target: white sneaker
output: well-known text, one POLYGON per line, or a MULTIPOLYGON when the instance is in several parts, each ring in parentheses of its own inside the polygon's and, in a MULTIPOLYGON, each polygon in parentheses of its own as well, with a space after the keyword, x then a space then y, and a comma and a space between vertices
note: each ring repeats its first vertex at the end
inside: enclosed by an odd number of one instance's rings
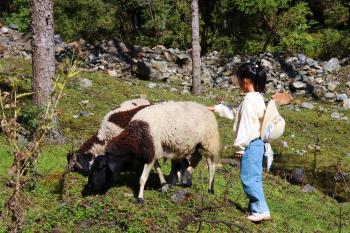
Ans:
POLYGON ((258 222, 268 220, 272 219, 271 218, 270 212, 267 212, 263 213, 254 213, 248 216, 247 219, 253 222, 258 222))

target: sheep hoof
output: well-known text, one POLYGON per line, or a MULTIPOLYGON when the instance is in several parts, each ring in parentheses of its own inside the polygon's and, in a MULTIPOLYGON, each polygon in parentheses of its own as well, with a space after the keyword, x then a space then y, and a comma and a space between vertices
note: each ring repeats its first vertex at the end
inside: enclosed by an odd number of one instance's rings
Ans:
POLYGON ((190 181, 186 181, 188 182, 182 182, 182 186, 184 187, 188 187, 192 186, 192 182, 190 181))
POLYGON ((208 193, 213 194, 214 194, 214 190, 212 189, 208 189, 208 193))
POLYGON ((137 203, 139 205, 143 205, 144 203, 144 199, 142 198, 137 198, 136 204, 137 203))
POLYGON ((162 185, 161 189, 163 193, 167 192, 169 190, 170 186, 166 183, 162 184, 162 185))

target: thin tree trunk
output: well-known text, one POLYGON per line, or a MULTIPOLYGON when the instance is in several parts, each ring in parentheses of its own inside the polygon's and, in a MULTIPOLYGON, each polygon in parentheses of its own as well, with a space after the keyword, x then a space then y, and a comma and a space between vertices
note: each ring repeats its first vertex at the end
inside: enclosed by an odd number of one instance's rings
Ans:
POLYGON ((53 4, 52 0, 31 0, 31 28, 33 33, 32 46, 33 55, 32 60, 32 67, 33 77, 32 81, 33 103, 40 108, 44 108, 50 100, 50 96, 52 92, 53 80, 55 73, 55 64, 54 41, 53 16, 53 4))
POLYGON ((193 94, 198 95, 201 93, 201 66, 200 53, 201 47, 200 49, 199 28, 199 13, 198 0, 192 0, 191 8, 192 12, 192 70, 193 74, 192 85, 192 90, 193 94))
MULTIPOLYGON (((32 80, 33 104, 42 109, 44 109, 50 101, 54 101, 51 97, 53 89, 53 80, 55 73, 55 58, 54 37, 53 0, 31 0, 31 29, 33 34, 32 41, 32 49, 33 53, 32 58, 32 71, 33 75, 32 80)), ((54 128, 50 133, 48 139, 47 139, 49 143, 60 144, 66 141, 65 137, 61 134, 57 128, 54 128)), ((55 116, 52 120, 53 124, 57 125, 58 120, 55 116)))

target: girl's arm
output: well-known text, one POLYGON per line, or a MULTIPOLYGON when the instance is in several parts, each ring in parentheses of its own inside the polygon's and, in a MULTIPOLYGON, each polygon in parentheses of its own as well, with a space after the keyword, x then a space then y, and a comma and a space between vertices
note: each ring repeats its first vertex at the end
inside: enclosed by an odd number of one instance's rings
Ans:
POLYGON ((207 108, 211 111, 217 112, 221 117, 223 117, 233 120, 234 118, 234 110, 222 104, 219 104, 214 106, 210 106, 207 108))

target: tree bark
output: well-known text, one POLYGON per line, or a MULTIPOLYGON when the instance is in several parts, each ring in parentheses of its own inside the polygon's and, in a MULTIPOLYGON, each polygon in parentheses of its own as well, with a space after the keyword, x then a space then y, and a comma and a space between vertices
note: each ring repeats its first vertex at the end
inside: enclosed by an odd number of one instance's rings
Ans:
MULTIPOLYGON (((53 4, 53 0, 31 0, 31 29, 33 34, 32 41, 32 49, 33 53, 32 58, 32 80, 33 104, 42 109, 44 109, 50 101, 54 101, 51 96, 53 89, 53 80, 55 73, 55 61, 54 34, 53 4)), ((48 143, 61 144, 66 142, 65 137, 61 134, 57 128, 53 128, 49 134, 47 140, 48 143)), ((56 116, 52 120, 54 125, 58 125, 58 120, 56 116)))
POLYGON ((193 77, 192 80, 192 90, 193 94, 198 95, 201 93, 201 64, 200 55, 201 47, 200 49, 199 28, 199 11, 198 0, 192 0, 191 8, 192 12, 192 70, 193 77))
POLYGON ((40 108, 44 108, 50 100, 50 96, 52 92, 53 80, 55 73, 55 64, 54 41, 53 14, 53 4, 52 0, 31 0, 31 29, 33 34, 32 43, 32 49, 33 53, 32 60, 32 68, 33 76, 32 81, 33 103, 40 108))

